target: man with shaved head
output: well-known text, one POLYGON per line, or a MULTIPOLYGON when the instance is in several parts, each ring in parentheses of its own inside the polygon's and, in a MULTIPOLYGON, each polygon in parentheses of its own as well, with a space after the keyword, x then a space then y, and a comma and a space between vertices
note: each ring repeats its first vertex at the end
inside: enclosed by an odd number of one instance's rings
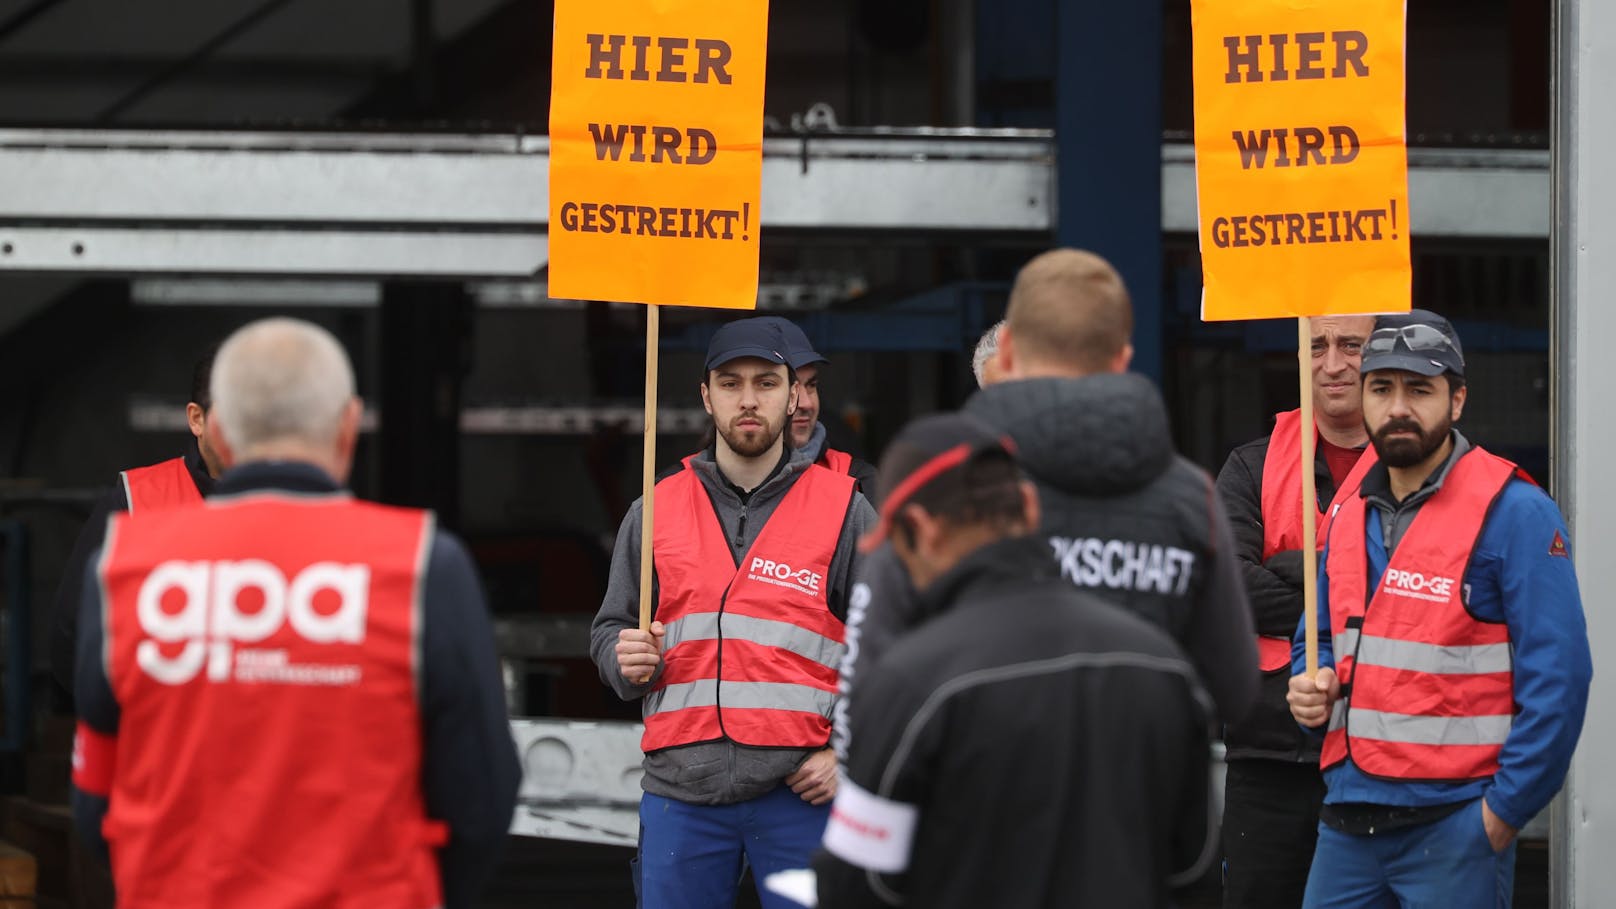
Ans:
POLYGON ((472 563, 457 539, 437 529, 431 512, 360 503, 345 491, 362 413, 348 357, 332 335, 306 321, 271 319, 249 324, 223 343, 213 369, 210 443, 226 470, 207 502, 113 517, 84 585, 77 662, 79 721, 74 754, 74 809, 82 836, 110 858, 120 907, 379 907, 417 909, 472 906, 506 836, 519 777, 487 611, 472 563))
POLYGON ((1000 367, 1015 363, 1023 374, 1089 374, 1125 372, 1134 354, 1130 339, 1134 323, 1130 298, 1118 272, 1100 256, 1082 250, 1058 248, 1035 257, 1021 269, 1012 288, 1006 323, 1008 331, 1000 338, 1000 367))
MULTIPOLYGON (((993 361, 1004 379, 971 396, 963 409, 1009 436, 1024 467, 1037 486, 1043 510, 1039 530, 1057 570, 1067 582, 1152 621, 1178 641, 1204 679, 1222 720, 1242 718, 1257 692, 1255 643, 1228 524, 1209 475, 1173 451, 1164 402, 1148 378, 1125 372, 1131 357, 1132 307, 1123 281, 1103 258, 1075 249, 1056 249, 1033 258, 1017 275, 993 361)), ((912 589, 889 545, 868 556, 850 607, 848 655, 842 669, 843 692, 854 697, 859 673, 878 662, 896 637, 931 618, 934 595, 912 589)), ((837 743, 845 749, 848 728, 845 696, 838 705, 837 743)))

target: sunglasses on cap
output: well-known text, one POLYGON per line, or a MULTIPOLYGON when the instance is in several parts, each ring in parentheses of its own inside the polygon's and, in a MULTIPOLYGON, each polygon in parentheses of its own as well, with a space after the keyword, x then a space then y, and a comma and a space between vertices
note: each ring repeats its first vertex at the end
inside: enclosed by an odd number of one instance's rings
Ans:
POLYGON ((1457 351, 1452 341, 1440 330, 1430 326, 1421 324, 1412 324, 1396 328, 1389 327, 1375 330, 1363 348, 1363 353, 1391 353, 1395 348, 1400 339, 1407 349, 1414 352, 1447 349, 1457 351))

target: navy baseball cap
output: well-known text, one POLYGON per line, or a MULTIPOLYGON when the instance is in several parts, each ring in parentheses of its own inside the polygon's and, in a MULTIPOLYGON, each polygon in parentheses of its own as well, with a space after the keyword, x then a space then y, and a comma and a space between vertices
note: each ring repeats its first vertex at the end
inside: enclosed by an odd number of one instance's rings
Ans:
POLYGON ((1464 359, 1459 338, 1448 320, 1428 310, 1416 309, 1404 314, 1381 315, 1363 348, 1360 370, 1362 374, 1384 369, 1404 370, 1431 377, 1447 372, 1462 378, 1464 374, 1464 359))
POLYGON ((964 481, 963 469, 981 457, 1015 458, 1016 450, 1013 441, 978 418, 961 412, 951 412, 921 417, 906 425, 886 448, 879 467, 879 484, 882 502, 876 527, 860 540, 859 549, 868 553, 887 539, 896 513, 924 490, 941 490, 964 481))
POLYGON ((756 317, 755 321, 773 324, 779 329, 786 345, 785 353, 788 364, 792 369, 798 369, 806 365, 830 363, 828 359, 814 350, 804 330, 790 320, 777 316, 756 317))
POLYGON ((759 358, 775 364, 788 364, 784 351, 789 347, 778 326, 770 323, 768 316, 741 319, 722 325, 713 336, 708 346, 705 367, 708 371, 736 359, 747 357, 759 358))

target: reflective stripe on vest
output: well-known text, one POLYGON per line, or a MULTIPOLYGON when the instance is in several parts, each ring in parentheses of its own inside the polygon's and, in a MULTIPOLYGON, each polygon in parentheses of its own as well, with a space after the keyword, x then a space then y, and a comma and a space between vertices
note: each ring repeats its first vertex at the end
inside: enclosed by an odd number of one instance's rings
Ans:
MULTIPOLYGON (((845 649, 843 642, 786 622, 741 615, 725 615, 722 620, 722 627, 730 636, 785 649, 834 671, 839 669, 845 649)), ((664 650, 670 650, 686 641, 717 640, 721 637, 720 613, 691 613, 665 625, 664 650)))
POLYGON ((853 479, 814 464, 795 480, 737 566, 730 543, 702 481, 687 460, 687 468, 657 484, 652 546, 659 591, 655 617, 666 626, 663 672, 644 700, 645 730, 641 746, 647 752, 722 738, 757 747, 820 747, 829 740, 829 717, 846 636, 843 624, 828 609, 828 573, 855 489, 853 479))
POLYGON ((720 683, 711 678, 697 681, 664 686, 647 695, 647 712, 656 713, 702 707, 716 707, 721 704, 726 709, 790 710, 811 713, 829 713, 834 699, 832 692, 801 685, 759 682, 722 682, 722 698, 720 698, 720 683))
POLYGON ((827 446, 823 451, 817 463, 836 473, 845 475, 850 474, 853 459, 850 453, 831 449, 827 446))
POLYGON ((1361 636, 1359 629, 1345 629, 1336 647, 1344 653, 1354 653, 1359 663, 1366 661, 1366 653, 1372 655, 1374 664, 1382 667, 1435 674, 1450 674, 1454 675, 1510 672, 1512 668, 1510 646, 1506 643, 1459 646, 1448 646, 1373 636, 1361 636))
POLYGON ((106 822, 119 905, 189 909, 291 909, 297 907, 428 909, 442 904, 436 848, 445 841, 446 828, 428 818, 424 802, 419 667, 421 584, 433 532, 429 513, 357 502, 347 495, 301 496, 250 493, 184 510, 170 509, 113 516, 98 573, 105 600, 107 678, 122 712, 106 822), (206 845, 176 850, 176 842, 206 845))
POLYGON ((120 474, 130 513, 202 503, 203 498, 182 456, 144 467, 125 470, 120 474))
POLYGON ((1320 762, 1327 769, 1350 759, 1366 775, 1397 780, 1464 780, 1486 778, 1497 772, 1499 751, 1509 732, 1514 712, 1510 642, 1506 625, 1475 620, 1464 608, 1464 575, 1490 508, 1516 472, 1513 464, 1474 447, 1454 464, 1439 490, 1423 504, 1392 555, 1373 595, 1369 596, 1366 564, 1367 502, 1358 495, 1344 501, 1334 519, 1327 563, 1332 643, 1344 695, 1333 707, 1320 762))
MULTIPOLYGON (((1261 510, 1264 533, 1262 556, 1264 561, 1281 551, 1300 549, 1303 539, 1300 409, 1276 414, 1274 427, 1265 456, 1261 494, 1261 510)), ((1363 454, 1337 489, 1329 507, 1317 515, 1315 540, 1317 548, 1322 549, 1327 532, 1330 515, 1345 496, 1356 492, 1364 475, 1377 459, 1372 446, 1366 446, 1363 454)), ((1264 672, 1276 672, 1290 666, 1290 641, 1286 639, 1267 639, 1258 635, 1259 669, 1264 672), (1269 642, 1280 640, 1284 646, 1269 642)))

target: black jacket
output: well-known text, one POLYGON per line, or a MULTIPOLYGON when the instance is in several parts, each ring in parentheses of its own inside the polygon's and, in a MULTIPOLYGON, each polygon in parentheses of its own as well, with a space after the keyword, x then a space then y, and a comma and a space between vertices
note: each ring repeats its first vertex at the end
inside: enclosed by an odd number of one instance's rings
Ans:
MULTIPOLYGON (((1262 560, 1264 525, 1261 502, 1264 467, 1271 437, 1264 436, 1233 449, 1217 478, 1217 488, 1226 508, 1256 633, 1290 639, 1295 633, 1304 609, 1302 551, 1292 549, 1262 560)), ((1245 720, 1227 725, 1225 739, 1229 759, 1265 759, 1318 763, 1321 740, 1302 731, 1292 717, 1285 699, 1290 675, 1289 666, 1262 676, 1259 699, 1245 720)), ((1315 466, 1316 493, 1321 512, 1334 497, 1334 481, 1321 450, 1316 449, 1315 466)))
MULTIPOLYGON (((1019 458, 1038 487, 1043 512, 1042 527, 1052 561, 1067 580, 1162 626, 1181 644, 1202 675, 1223 719, 1242 718, 1258 694, 1257 658, 1245 594, 1227 522, 1209 475, 1173 451, 1164 404, 1151 381, 1135 374, 1106 374, 1074 379, 1030 379, 1002 383, 983 389, 969 400, 964 409, 1011 435, 1019 458)), ((866 590, 855 590, 849 613, 849 650, 843 673, 843 694, 850 694, 862 669, 877 660, 897 635, 927 619, 889 545, 868 556, 859 574, 866 590)))
MULTIPOLYGON (((74 686, 74 663, 78 613, 85 571, 92 553, 102 545, 110 514, 128 511, 129 505, 124 485, 120 481, 95 506, 76 539, 63 571, 53 604, 50 639, 51 676, 67 695, 66 709, 71 711, 74 686)), ((207 471, 195 439, 191 438, 183 456, 188 471, 200 494, 205 497, 212 492, 214 481, 207 471)))
POLYGON ((1169 886, 1198 878, 1214 855, 1208 793, 1210 706, 1180 648, 1162 630, 1059 579, 1041 541, 1021 537, 992 544, 971 555, 920 595, 934 620, 900 638, 863 680, 854 706, 849 762, 826 835, 826 850, 815 857, 820 905, 826 909, 901 904, 930 907, 1152 907, 1168 905, 1169 886), (888 818, 915 816, 909 848, 888 818), (877 875, 871 866, 902 869, 877 875))

